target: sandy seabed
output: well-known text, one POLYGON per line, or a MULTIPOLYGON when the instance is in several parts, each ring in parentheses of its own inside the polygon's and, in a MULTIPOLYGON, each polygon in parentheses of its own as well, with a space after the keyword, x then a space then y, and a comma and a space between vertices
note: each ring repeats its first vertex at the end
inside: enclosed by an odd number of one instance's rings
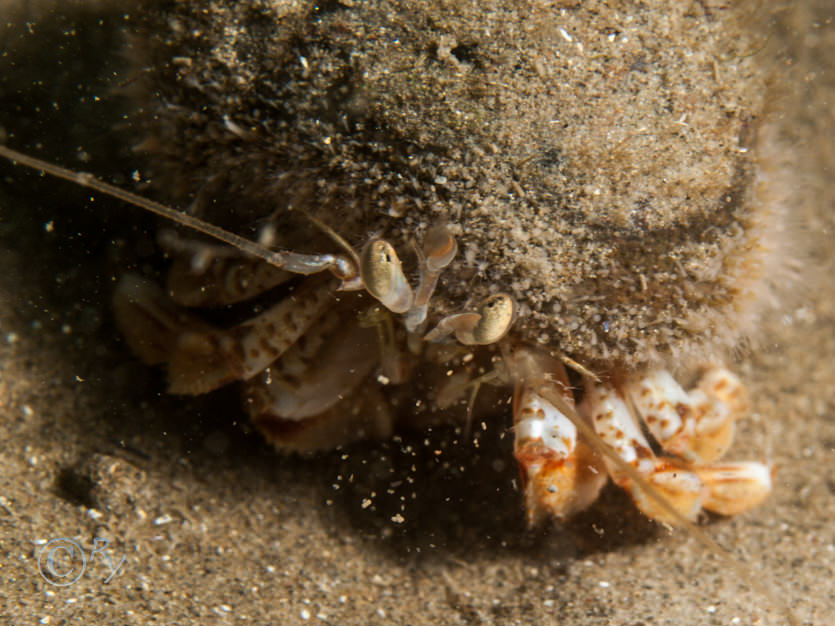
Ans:
MULTIPOLYGON (((277 456, 244 422, 232 391, 188 400, 165 395, 162 375, 137 363, 122 344, 111 320, 109 297, 120 266, 155 263, 150 220, 106 198, 88 202, 89 193, 0 164, 0 512, 0 617, 4 623, 357 623, 782 624, 787 620, 769 600, 785 600, 803 624, 827 624, 835 621, 835 371, 835 248, 833 242, 835 183, 835 16, 827 0, 818 0, 779 14, 774 37, 796 83, 784 99, 782 123, 797 150, 798 204, 808 205, 809 281, 804 298, 767 324, 760 347, 733 365, 750 389, 754 415, 742 424, 730 458, 765 457, 778 468, 773 496, 762 507, 733 519, 709 518, 704 529, 738 558, 748 577, 763 581, 771 591, 765 598, 685 532, 669 532, 638 515, 625 495, 610 487, 590 510, 567 524, 526 531, 506 424, 496 420, 480 433, 478 448, 449 429, 405 435, 390 443, 362 445, 310 459, 277 456), (51 564, 65 586, 52 584, 41 575, 51 564)), ((71 152, 83 136, 91 159, 85 170, 124 158, 124 146, 112 146, 99 124, 92 92, 72 100, 71 68, 43 67, 46 88, 33 77, 7 73, 2 85, 2 131, 71 152), (77 103, 17 116, 21 84, 29 85, 45 103, 77 103), (70 129, 66 120, 88 120, 70 129)), ((39 55, 51 56, 49 46, 40 45, 39 55)), ((103 36, 100 51, 115 45, 103 36)))

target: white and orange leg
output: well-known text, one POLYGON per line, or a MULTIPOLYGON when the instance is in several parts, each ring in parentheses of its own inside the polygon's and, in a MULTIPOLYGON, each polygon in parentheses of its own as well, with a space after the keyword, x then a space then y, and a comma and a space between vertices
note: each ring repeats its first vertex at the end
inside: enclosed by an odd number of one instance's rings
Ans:
POLYGON ((687 393, 666 370, 654 370, 626 384, 626 392, 651 433, 665 450, 692 463, 708 463, 720 458, 730 446, 734 432, 734 422, 746 413, 747 405, 744 388, 738 378, 724 367, 713 367, 703 376, 697 388, 687 393))
POLYGON ((758 462, 748 461, 746 462, 732 462, 693 466, 692 470, 700 477, 706 487, 702 505, 705 509, 722 515, 733 516, 744 512, 762 503, 772 491, 772 470, 768 465, 758 462))
MULTIPOLYGON (((631 413, 624 399, 614 385, 587 380, 583 411, 588 417, 602 442, 614 451, 621 460, 630 467, 675 509, 678 514, 687 519, 694 519, 703 506, 703 483, 697 475, 675 460, 656 456, 642 432, 640 426, 631 413)), ((630 475, 610 459, 606 459, 606 464, 614 482, 629 492, 639 509, 651 518, 674 525, 679 521, 654 499, 648 495, 630 475)))
POLYGON ((237 380, 247 380, 260 373, 302 337, 333 304, 332 285, 319 279, 310 279, 286 297, 259 315, 230 329, 215 328, 179 307, 156 285, 133 275, 126 275, 120 282, 114 295, 114 308, 118 324, 131 348, 149 364, 167 363, 170 392, 191 395, 203 394, 237 380))
POLYGON ((714 366, 706 371, 695 389, 687 393, 665 370, 654 370, 627 385, 627 390, 638 413, 665 451, 679 456, 688 462, 688 467, 704 481, 703 508, 726 515, 734 515, 754 507, 767 497, 771 490, 771 471, 765 464, 753 462, 717 463, 732 443, 735 421, 745 416, 748 409, 747 395, 740 379, 724 367, 714 366))
MULTIPOLYGON (((584 406, 602 440, 668 501, 683 518, 693 519, 702 508, 726 515, 738 514, 759 504, 771 492, 771 472, 767 466, 758 462, 714 463, 728 447, 733 433, 733 423, 745 406, 743 389, 737 378, 724 369, 717 368, 707 373, 698 388, 687 394, 666 371, 652 371, 627 385, 626 389, 639 416, 633 415, 616 386, 587 381, 587 394, 584 406), (656 457, 641 430, 638 416, 644 419, 649 430, 665 451, 677 456, 656 457)), ((678 522, 659 502, 647 497, 639 485, 609 460, 609 471, 616 483, 629 490, 638 507, 651 518, 673 524, 678 522)))
POLYGON ((562 364, 556 363, 556 369, 552 366, 548 382, 537 384, 518 383, 514 399, 514 453, 520 468, 529 525, 533 526, 548 516, 565 518, 586 508, 596 499, 607 478, 606 469, 599 457, 579 438, 575 424, 537 391, 547 384, 571 407, 575 405, 562 364))

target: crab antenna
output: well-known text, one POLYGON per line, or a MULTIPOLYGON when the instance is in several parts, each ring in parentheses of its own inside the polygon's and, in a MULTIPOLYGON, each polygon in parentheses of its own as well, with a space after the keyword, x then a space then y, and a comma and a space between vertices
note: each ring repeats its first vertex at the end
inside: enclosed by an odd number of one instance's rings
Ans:
MULTIPOLYGON (((45 172, 53 176, 100 192, 202 233, 280 268, 289 268, 300 273, 312 273, 326 269, 331 270, 336 276, 345 281, 355 277, 358 271, 358 261, 352 266, 350 261, 336 255, 312 255, 309 262, 305 255, 288 252, 274 252, 250 240, 190 215, 105 182, 87 173, 76 172, 16 151, 0 144, 0 156, 7 158, 14 163, 45 172), (305 269, 297 269, 296 264, 305 269)), ((344 246, 350 247, 334 233, 331 234, 344 246)), ((352 257, 357 256, 352 252, 352 257)))

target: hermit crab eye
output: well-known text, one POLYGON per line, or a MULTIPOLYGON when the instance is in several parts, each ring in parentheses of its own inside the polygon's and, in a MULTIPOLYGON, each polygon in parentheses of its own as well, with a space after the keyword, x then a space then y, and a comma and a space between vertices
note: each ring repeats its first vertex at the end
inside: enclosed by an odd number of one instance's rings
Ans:
POLYGON ((476 343, 482 345, 494 343, 498 341, 508 332, 515 318, 515 302, 509 295, 501 293, 490 297, 478 310, 481 317, 472 332, 472 336, 476 343))
POLYGON ((458 342, 464 345, 485 345, 497 342, 506 334, 514 322, 516 314, 516 306, 514 301, 509 295, 501 293, 489 297, 476 312, 454 314, 443 318, 433 330, 426 334, 424 340, 432 342, 439 341, 453 332, 458 342))
POLYGON ((363 249, 360 262, 360 275, 368 292, 390 310, 395 313, 405 313, 411 307, 413 300, 413 294, 404 274, 398 257, 393 247, 387 242, 379 239, 370 241, 363 249))

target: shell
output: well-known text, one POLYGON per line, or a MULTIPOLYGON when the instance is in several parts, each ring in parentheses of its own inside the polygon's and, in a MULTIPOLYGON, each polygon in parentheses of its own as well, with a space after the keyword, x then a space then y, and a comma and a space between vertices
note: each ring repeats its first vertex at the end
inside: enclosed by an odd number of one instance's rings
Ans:
POLYGON ((168 3, 142 14, 140 32, 131 44, 142 69, 135 97, 145 115, 139 131, 156 187, 204 218, 252 237, 271 219, 280 247, 315 252, 333 251, 333 244, 291 211, 301 209, 329 225, 359 250, 373 236, 382 236, 404 251, 436 222, 447 221, 462 251, 443 275, 429 314, 452 314, 501 291, 514 295, 520 310, 514 331, 520 340, 558 350, 584 364, 606 370, 715 358, 754 330, 761 310, 772 300, 776 261, 784 247, 783 218, 761 188, 764 155, 771 149, 762 131, 764 79, 752 52, 762 45, 741 23, 752 18, 744 9, 726 7, 719 15, 697 4, 652 2, 613 8, 602 3, 334 2, 214 1, 168 3))

